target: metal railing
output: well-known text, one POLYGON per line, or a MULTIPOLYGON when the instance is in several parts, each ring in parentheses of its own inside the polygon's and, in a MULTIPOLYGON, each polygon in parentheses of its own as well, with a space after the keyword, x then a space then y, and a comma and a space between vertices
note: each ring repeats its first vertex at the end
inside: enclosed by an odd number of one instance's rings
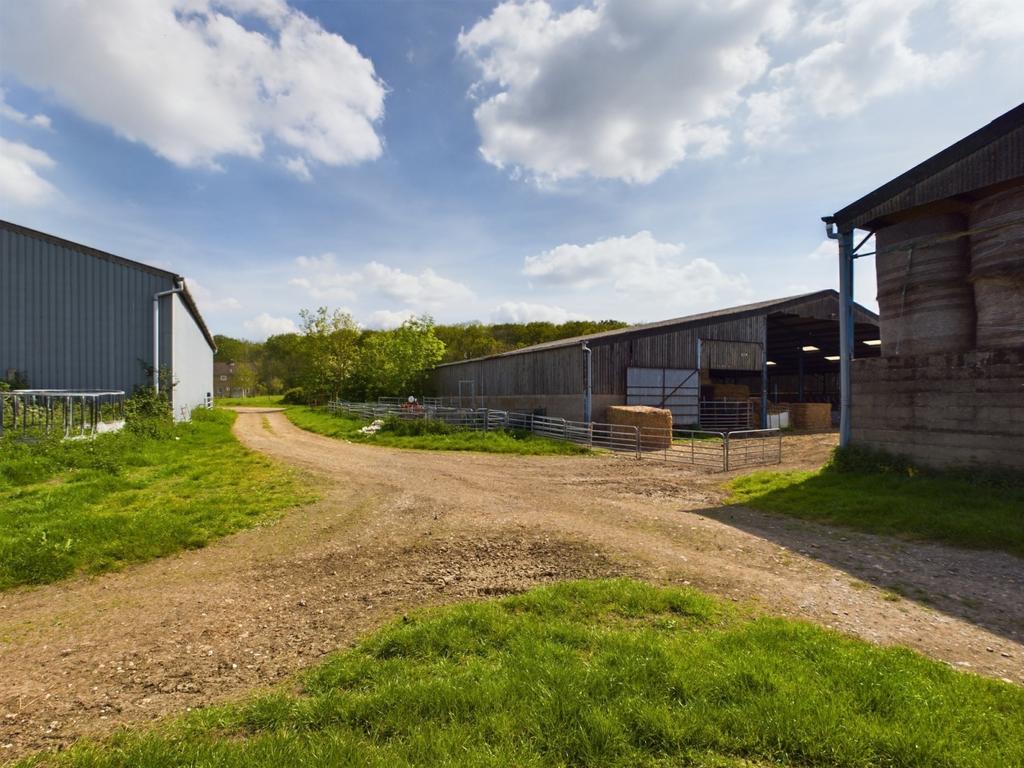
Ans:
POLYGON ((499 410, 401 405, 390 402, 362 403, 332 400, 325 407, 332 412, 341 412, 369 421, 388 417, 435 420, 456 428, 483 431, 522 430, 544 438, 632 455, 639 459, 656 459, 722 471, 763 464, 781 463, 781 432, 777 429, 731 431, 713 431, 684 428, 656 428, 606 423, 570 421, 562 418, 499 410))
POLYGON ((78 391, 28 389, 0 392, 0 435, 14 431, 26 434, 34 432, 47 434, 59 432, 66 438, 90 437, 107 432, 117 431, 123 427, 125 416, 125 393, 121 391, 78 391))
POLYGON ((702 429, 721 431, 729 431, 750 430, 754 425, 754 412, 752 403, 748 400, 736 400, 722 399, 720 400, 701 400, 699 404, 699 423, 702 429))

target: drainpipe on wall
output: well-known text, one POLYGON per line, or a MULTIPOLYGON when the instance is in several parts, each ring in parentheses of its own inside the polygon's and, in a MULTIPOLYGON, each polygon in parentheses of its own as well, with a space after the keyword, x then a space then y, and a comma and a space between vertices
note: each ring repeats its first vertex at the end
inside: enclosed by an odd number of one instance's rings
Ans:
POLYGON ((586 359, 585 363, 586 367, 586 380, 584 398, 584 422, 590 423, 592 418, 592 352, 587 343, 588 342, 582 342, 581 346, 586 359))
POLYGON ((160 367, 159 346, 160 342, 159 327, 159 301, 161 297, 183 292, 184 288, 181 278, 176 278, 176 288, 165 291, 155 293, 153 297, 153 381, 154 392, 159 393, 159 381, 160 367))

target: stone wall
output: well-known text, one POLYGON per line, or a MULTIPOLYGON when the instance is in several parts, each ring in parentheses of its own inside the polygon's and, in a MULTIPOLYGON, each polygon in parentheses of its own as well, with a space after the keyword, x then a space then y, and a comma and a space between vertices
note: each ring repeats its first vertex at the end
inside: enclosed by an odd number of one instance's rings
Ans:
POLYGON ((940 467, 971 465, 999 465, 1024 469, 1024 350, 993 350, 944 355, 910 356, 854 360, 852 376, 852 444, 867 446, 906 456, 919 464, 940 467))

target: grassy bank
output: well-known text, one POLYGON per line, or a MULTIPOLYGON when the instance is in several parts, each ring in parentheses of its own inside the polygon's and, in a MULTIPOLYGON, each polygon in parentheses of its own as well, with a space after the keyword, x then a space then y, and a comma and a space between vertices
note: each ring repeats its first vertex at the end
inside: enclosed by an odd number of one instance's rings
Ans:
POLYGON ((244 449, 230 433, 235 414, 223 411, 197 411, 191 423, 176 426, 160 438, 121 432, 86 441, 43 440, 29 444, 8 439, 0 447, 0 588, 51 582, 79 572, 98 572, 207 544, 210 540, 268 519, 281 509, 312 499, 288 470, 244 449))
POLYGON ((432 610, 406 617, 307 673, 301 683, 239 703, 202 710, 156 728, 127 731, 104 743, 80 744, 43 762, 54 766, 270 766, 293 765, 383 766, 712 766, 723 768, 778 766, 1004 766, 1024 764, 1024 689, 954 671, 906 650, 880 648, 802 623, 770 618, 748 619, 709 596, 622 580, 563 584, 500 600, 432 610))
POLYGON ((310 407, 296 406, 288 409, 285 414, 297 426, 326 436, 369 444, 411 449, 483 452, 526 455, 574 455, 591 452, 586 447, 539 437, 524 431, 504 431, 480 432, 449 428, 436 422, 405 422, 390 419, 383 430, 371 435, 362 434, 359 430, 367 425, 367 421, 310 407))
POLYGON ((970 548, 1000 550, 1024 557, 1024 478, 991 473, 943 472, 921 472, 897 460, 853 452, 832 461, 819 471, 758 472, 735 479, 730 484, 729 502, 806 519, 848 526, 861 531, 933 541, 970 548))

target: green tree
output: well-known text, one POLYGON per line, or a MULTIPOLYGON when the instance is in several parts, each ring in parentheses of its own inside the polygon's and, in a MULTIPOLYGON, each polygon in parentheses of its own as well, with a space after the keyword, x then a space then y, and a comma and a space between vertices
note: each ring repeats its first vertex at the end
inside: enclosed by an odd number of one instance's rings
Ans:
POLYGON ((330 311, 322 305, 315 311, 304 309, 300 311, 302 340, 300 347, 305 357, 305 368, 301 382, 306 398, 311 401, 328 399, 339 394, 356 365, 360 332, 350 315, 339 310, 330 311))
POLYGON ((345 391, 349 397, 372 400, 380 396, 402 396, 422 394, 427 384, 430 370, 444 358, 445 344, 436 336, 432 319, 427 315, 417 318, 410 318, 394 330, 366 334, 360 349, 357 365, 345 391))

